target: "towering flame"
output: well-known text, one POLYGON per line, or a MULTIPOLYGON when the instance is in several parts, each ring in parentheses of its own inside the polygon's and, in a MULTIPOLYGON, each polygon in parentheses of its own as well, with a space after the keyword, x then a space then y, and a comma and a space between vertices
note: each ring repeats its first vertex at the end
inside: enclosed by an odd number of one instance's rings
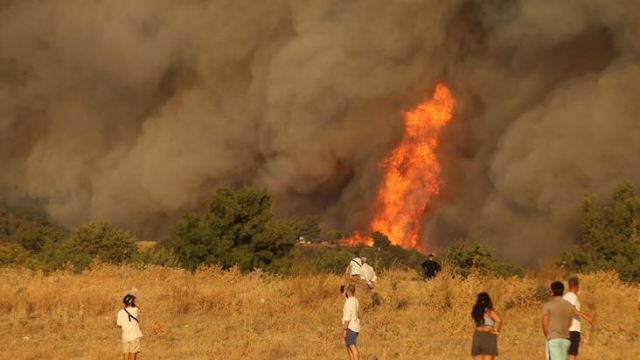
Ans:
MULTIPOLYGON (((418 238, 421 228, 421 221, 431 197, 439 192, 439 182, 440 168, 435 154, 441 129, 451 118, 455 101, 446 84, 438 83, 436 87, 433 97, 426 100, 404 115, 406 129, 400 144, 395 148, 390 156, 382 161, 380 165, 385 171, 383 183, 378 192, 376 202, 377 212, 372 221, 370 228, 372 232, 379 231, 387 235, 392 243, 408 248, 418 247, 418 238)), ((365 240, 357 234, 353 240, 360 241, 365 240)), ((427 251, 422 246, 418 248, 427 251)))

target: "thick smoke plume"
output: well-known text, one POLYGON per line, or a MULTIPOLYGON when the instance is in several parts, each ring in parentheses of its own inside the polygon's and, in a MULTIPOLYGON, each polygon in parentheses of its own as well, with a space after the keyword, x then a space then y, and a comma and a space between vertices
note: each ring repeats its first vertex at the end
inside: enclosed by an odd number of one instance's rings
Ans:
POLYGON ((461 236, 495 246, 512 259, 527 263, 537 255, 552 255, 576 238, 579 205, 585 192, 605 197, 623 178, 640 185, 640 98, 640 2, 634 0, 494 1, 343 1, 265 1, 205 0, 69 1, 3 0, 0 5, 0 188, 3 193, 45 198, 53 218, 69 226, 93 220, 106 220, 126 225, 143 234, 152 234, 223 184, 255 184, 269 187, 281 214, 319 214, 326 228, 352 230, 367 226, 380 176, 378 164, 398 142, 402 133, 402 113, 430 95, 437 80, 447 82, 457 100, 456 114, 442 137, 439 157, 443 169, 441 194, 425 218, 424 240, 437 247, 461 236))

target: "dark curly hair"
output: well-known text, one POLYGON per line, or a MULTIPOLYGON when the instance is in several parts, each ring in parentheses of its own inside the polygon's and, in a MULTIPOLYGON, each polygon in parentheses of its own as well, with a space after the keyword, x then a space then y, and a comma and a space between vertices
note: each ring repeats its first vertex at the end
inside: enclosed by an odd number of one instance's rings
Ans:
POLYGON ((472 309, 471 316, 475 322, 476 326, 480 326, 484 325, 484 316, 487 310, 493 309, 493 305, 490 297, 487 292, 482 292, 478 294, 476 302, 472 309))

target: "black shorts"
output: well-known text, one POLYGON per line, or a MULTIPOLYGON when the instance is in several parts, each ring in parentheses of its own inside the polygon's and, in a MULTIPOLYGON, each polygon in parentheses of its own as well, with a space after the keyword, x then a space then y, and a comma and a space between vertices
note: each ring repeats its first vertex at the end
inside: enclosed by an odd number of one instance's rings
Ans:
POLYGON ((471 351, 471 356, 484 355, 489 355, 498 356, 497 341, 496 335, 489 331, 475 331, 473 335, 471 351))
POLYGON ((571 331, 570 334, 570 338, 571 344, 569 349, 568 352, 569 355, 578 355, 580 342, 581 338, 581 333, 577 331, 571 331))

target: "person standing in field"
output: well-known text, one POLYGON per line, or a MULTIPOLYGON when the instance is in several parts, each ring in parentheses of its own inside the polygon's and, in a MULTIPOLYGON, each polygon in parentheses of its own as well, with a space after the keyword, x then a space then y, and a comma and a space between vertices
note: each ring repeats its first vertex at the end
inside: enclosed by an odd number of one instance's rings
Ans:
POLYGON ((491 360, 498 355, 497 340, 499 336, 502 324, 501 319, 494 308, 490 297, 487 292, 478 293, 476 302, 472 309, 471 315, 475 329, 472 340, 471 353, 474 360, 491 360))
POLYGON ((566 360, 571 343, 569 330, 571 326, 574 314, 574 306, 570 303, 562 298, 564 290, 564 285, 560 281, 556 281, 551 284, 552 298, 544 304, 542 319, 542 329, 547 341, 548 354, 550 360, 566 360))
MULTIPOLYGON (((381 300, 378 294, 375 289, 377 278, 375 271, 372 266, 370 266, 366 257, 362 257, 362 261, 361 278, 365 285, 364 289, 371 298, 371 305, 376 306, 381 305, 381 300)), ((367 304, 365 307, 369 306, 367 304)))
POLYGON ((369 288, 372 291, 375 287, 375 283, 377 279, 377 277, 375 273, 375 270, 369 265, 368 260, 366 257, 362 257, 361 278, 369 288))
POLYGON ((143 335, 140 328, 139 321, 140 309, 135 306, 135 295, 128 294, 122 299, 125 307, 118 312, 117 317, 117 325, 122 328, 122 338, 123 356, 124 360, 136 360, 141 348, 140 343, 141 338, 143 335))
POLYGON ((428 256, 428 260, 424 261, 421 265, 421 266, 424 270, 425 281, 426 280, 436 277, 437 274, 441 271, 441 267, 439 263, 434 260, 434 256, 433 254, 429 254, 428 256))
POLYGON ((348 268, 347 266, 346 274, 349 282, 357 282, 361 279, 362 265, 362 259, 360 258, 360 254, 357 249, 354 253, 354 258, 350 262, 348 268))
POLYGON ((342 336, 345 340, 346 346, 350 360, 361 360, 357 346, 357 338, 360 332, 359 303, 355 295, 355 284, 349 284, 346 289, 345 294, 346 300, 343 307, 342 328, 342 336))
POLYGON ((573 305, 575 309, 571 326, 569 330, 571 346, 569 347, 567 360, 576 360, 578 355, 581 338, 581 320, 583 318, 591 323, 591 318, 581 311, 581 305, 577 295, 579 290, 579 280, 577 277, 573 277, 568 280, 569 290, 562 298, 573 305))

